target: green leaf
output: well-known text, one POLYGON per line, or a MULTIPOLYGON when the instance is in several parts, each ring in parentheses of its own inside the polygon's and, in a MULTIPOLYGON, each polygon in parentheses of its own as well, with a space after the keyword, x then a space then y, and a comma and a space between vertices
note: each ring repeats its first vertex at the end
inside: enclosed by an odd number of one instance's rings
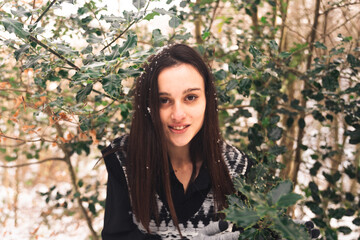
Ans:
POLYGON ((268 131, 268 135, 267 135, 270 140, 276 141, 280 139, 282 135, 283 131, 283 129, 277 126, 273 126, 275 127, 271 127, 268 131))
POLYGON ((221 81, 219 80, 224 80, 227 76, 227 72, 222 69, 218 70, 218 71, 214 73, 215 79, 221 81))
POLYGON ((27 53, 30 47, 30 45, 29 44, 26 44, 22 45, 18 50, 17 48, 14 52, 15 59, 18 61, 21 56, 25 53, 27 53))
POLYGON ((278 218, 274 219, 274 226, 277 231, 279 231, 284 239, 295 240, 306 240, 310 239, 308 234, 305 230, 305 228, 299 225, 294 223, 292 220, 282 217, 284 218, 278 218))
POLYGON ((358 218, 355 218, 352 222, 354 225, 359 226, 360 226, 360 217, 356 217, 358 218))
POLYGON ((226 86, 226 91, 229 91, 233 89, 238 85, 238 81, 235 79, 233 79, 229 81, 226 86))
POLYGON ((128 52, 128 51, 136 46, 137 46, 137 35, 135 34, 129 33, 131 34, 128 34, 126 42, 124 42, 122 46, 118 49, 118 51, 121 57, 124 53, 128 52))
POLYGON ((291 56, 291 53, 287 52, 281 52, 279 55, 280 58, 287 58, 291 56))
POLYGON ((292 183, 290 180, 286 180, 282 182, 281 182, 267 194, 267 195, 270 200, 272 205, 275 205, 279 200, 282 196, 289 194, 292 190, 292 183))
POLYGON ((10 18, 4 18, 1 21, 5 28, 5 30, 11 33, 15 33, 16 35, 17 36, 21 38, 25 38, 30 35, 28 32, 23 29, 23 25, 22 23, 10 18))
POLYGON ((78 186, 81 188, 82 187, 84 183, 82 179, 81 178, 78 182, 78 186))
POLYGON ((272 154, 276 155, 277 156, 286 152, 286 147, 284 146, 280 146, 276 145, 274 146, 269 149, 269 153, 272 154))
POLYGON ((107 76, 102 79, 102 86, 105 91, 106 92, 111 96, 117 98, 119 98, 121 94, 121 87, 122 87, 121 83, 122 79, 121 79, 120 75, 116 74, 112 74, 107 76))
POLYGON ((327 47, 322 43, 318 41, 314 44, 314 47, 319 48, 325 50, 327 50, 327 47))
POLYGON ((5 158, 6 161, 9 162, 15 161, 18 157, 18 156, 11 157, 11 156, 6 155, 5 158))
POLYGON ((179 26, 181 22, 179 18, 175 16, 173 16, 169 21, 169 25, 171 28, 175 28, 179 26))
POLYGON ((154 12, 147 14, 144 18, 144 19, 149 21, 153 19, 155 16, 159 16, 160 14, 157 12, 152 11, 154 12))
POLYGON ((256 212, 247 208, 243 209, 239 207, 233 206, 229 206, 229 208, 228 208, 223 211, 226 215, 226 219, 234 223, 238 226, 244 227, 250 226, 254 224, 260 219, 256 212))
POLYGON ((132 0, 133 6, 135 6, 138 10, 144 7, 146 3, 146 0, 132 0))
POLYGON ((89 203, 88 208, 93 215, 96 215, 96 209, 94 203, 89 203))
POLYGON ((92 45, 89 44, 89 45, 80 52, 83 54, 87 54, 92 53, 93 49, 92 45))
POLYGON ((93 84, 88 84, 86 87, 78 91, 76 95, 76 100, 79 104, 79 102, 83 102, 91 92, 93 87, 93 84))
POLYGON ((209 30, 205 30, 205 32, 204 30, 201 36, 202 39, 205 40, 210 36, 210 31, 209 30))
POLYGON ((19 17, 30 17, 31 15, 31 13, 24 8, 25 7, 20 6, 16 9, 18 10, 11 10, 11 12, 14 16, 19 17))
POLYGON ((345 215, 346 211, 344 208, 340 207, 341 208, 333 209, 328 209, 329 214, 329 218, 334 218, 339 220, 340 219, 345 215))
POLYGON ((298 194, 294 193, 291 193, 284 195, 280 197, 280 198, 277 202, 277 206, 282 207, 288 207, 294 205, 298 200, 302 199, 302 196, 298 194))
POLYGON ((262 54, 257 48, 252 45, 251 45, 249 49, 249 52, 253 55, 254 59, 256 59, 261 56, 262 56, 262 54))
POLYGON ((342 226, 337 229, 340 233, 341 232, 346 235, 351 233, 352 231, 349 227, 345 226, 342 226))
POLYGON ((327 227, 325 231, 325 234, 326 240, 336 240, 338 239, 337 234, 338 233, 334 230, 328 227, 327 227))
POLYGON ((351 54, 348 54, 347 59, 348 62, 350 63, 351 67, 355 68, 356 67, 360 67, 360 60, 351 54))
POLYGON ((319 215, 323 214, 324 211, 323 210, 320 206, 319 208, 319 204, 315 202, 309 202, 311 201, 307 202, 306 201, 305 205, 310 208, 310 209, 314 214, 319 215))
POLYGON ((277 51, 278 49, 278 45, 276 41, 275 40, 271 40, 269 43, 270 48, 273 50, 277 51))
POLYGON ((298 124, 301 129, 305 128, 305 124, 306 126, 304 119, 305 118, 301 118, 298 120, 298 124))
POLYGON ((322 82, 323 86, 326 90, 332 91, 336 91, 336 90, 339 86, 338 79, 340 75, 340 72, 338 70, 334 70, 330 72, 329 72, 322 78, 322 82))
POLYGON ((252 80, 248 78, 242 78, 238 86, 238 92, 244 95, 245 96, 249 96, 250 92, 251 84, 252 84, 252 80))

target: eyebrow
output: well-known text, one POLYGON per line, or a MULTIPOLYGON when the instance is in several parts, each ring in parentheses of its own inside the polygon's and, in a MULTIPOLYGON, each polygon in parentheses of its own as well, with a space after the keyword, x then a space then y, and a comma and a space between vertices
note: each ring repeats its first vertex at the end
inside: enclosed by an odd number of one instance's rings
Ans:
MULTIPOLYGON (((183 94, 184 94, 195 91, 201 91, 201 88, 190 88, 185 90, 184 89, 183 94)), ((164 92, 160 92, 159 95, 171 95, 168 93, 164 92)))

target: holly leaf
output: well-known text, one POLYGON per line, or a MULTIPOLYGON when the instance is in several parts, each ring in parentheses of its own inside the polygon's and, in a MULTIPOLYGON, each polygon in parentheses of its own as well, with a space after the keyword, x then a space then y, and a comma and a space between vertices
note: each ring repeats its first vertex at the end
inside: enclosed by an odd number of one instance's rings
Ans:
POLYGON ((118 50, 118 51, 120 55, 121 56, 125 54, 131 49, 134 48, 137 44, 137 35, 133 34, 128 34, 127 39, 123 44, 118 50))
POLYGON ((144 7, 146 3, 146 0, 134 0, 132 1, 133 7, 134 5, 136 9, 137 8, 138 10, 144 7))
POLYGON ((280 197, 280 198, 277 202, 277 206, 282 207, 288 207, 294 205, 298 200, 302 199, 302 196, 298 194, 294 193, 291 193, 284 195, 280 197))
POLYGON ((169 25, 171 28, 175 28, 179 26, 181 22, 180 22, 179 18, 178 18, 175 16, 173 16, 169 21, 169 25))
POLYGON ((281 197, 286 195, 290 193, 292 190, 292 183, 290 180, 286 180, 286 181, 281 182, 267 194, 267 195, 270 200, 272 205, 274 205, 278 202, 281 197))
POLYGON ((88 84, 86 87, 78 91, 76 95, 76 100, 78 103, 84 101, 91 92, 93 87, 93 84, 88 84))
POLYGON ((102 82, 102 86, 105 91, 111 96, 117 98, 120 96, 121 88, 121 80, 120 75, 116 74, 111 74, 113 75, 109 75, 103 78, 102 82))
POLYGON ((11 33, 15 33, 16 35, 17 36, 21 38, 25 38, 30 35, 27 31, 23 29, 23 24, 20 22, 16 20, 9 18, 4 18, 1 22, 4 26, 6 30, 7 31, 11 33))

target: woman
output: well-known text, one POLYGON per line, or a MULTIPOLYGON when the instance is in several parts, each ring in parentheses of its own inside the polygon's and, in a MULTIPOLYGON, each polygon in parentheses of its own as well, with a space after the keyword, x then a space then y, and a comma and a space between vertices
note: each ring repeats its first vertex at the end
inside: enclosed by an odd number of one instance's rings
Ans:
MULTIPOLYGON (((189 46, 182 44, 176 44, 164 48, 158 53, 150 57, 144 67, 144 72, 136 81, 134 112, 130 133, 115 140, 103 152, 108 174, 108 179, 104 226, 102 233, 103 239, 145 239, 149 238, 168 239, 176 239, 183 238, 196 239, 207 234, 205 226, 210 225, 222 218, 218 211, 226 207, 226 195, 234 192, 232 178, 246 174, 250 165, 246 155, 223 141, 220 134, 217 111, 217 100, 213 77, 209 69, 199 54, 189 46)), ((214 239, 237 239, 238 234, 230 233, 214 234, 214 239)))

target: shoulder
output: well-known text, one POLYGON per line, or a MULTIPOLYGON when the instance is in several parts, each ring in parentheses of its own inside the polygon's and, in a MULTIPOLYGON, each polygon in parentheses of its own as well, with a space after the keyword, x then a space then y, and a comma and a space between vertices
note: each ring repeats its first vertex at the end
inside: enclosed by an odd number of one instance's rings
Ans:
POLYGON ((247 154, 228 143, 227 144, 224 140, 222 147, 222 153, 224 160, 228 167, 230 175, 232 178, 236 177, 240 175, 246 175, 250 168, 253 164, 253 162, 247 154))
POLYGON ((101 151, 104 158, 106 164, 111 161, 115 159, 117 159, 120 163, 122 165, 125 163, 126 159, 126 150, 128 142, 128 135, 126 134, 112 140, 110 144, 101 151))

